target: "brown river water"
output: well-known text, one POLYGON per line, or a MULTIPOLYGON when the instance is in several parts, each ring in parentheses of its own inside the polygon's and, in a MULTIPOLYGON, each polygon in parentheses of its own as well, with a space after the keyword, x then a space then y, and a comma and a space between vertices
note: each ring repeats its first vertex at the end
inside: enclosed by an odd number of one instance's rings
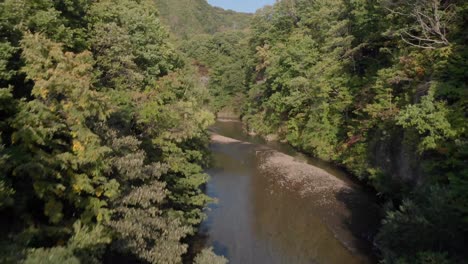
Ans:
POLYGON ((372 248, 371 239, 378 225, 379 211, 372 194, 367 193, 341 170, 327 163, 307 157, 295 151, 286 144, 275 142, 266 142, 259 138, 250 136, 245 133, 240 122, 223 120, 216 123, 211 129, 216 138, 210 145, 214 161, 213 167, 206 172, 212 177, 206 187, 207 194, 217 199, 217 203, 211 205, 207 211, 207 219, 200 225, 198 247, 213 247, 217 255, 224 255, 231 264, 300 264, 304 263, 319 264, 336 264, 377 263, 372 248), (305 178, 301 181, 295 179, 295 170, 301 170, 306 177, 310 171, 318 171, 321 176, 317 178, 305 178), (273 158, 268 154, 264 159, 259 153, 273 153, 273 158), (278 174, 292 174, 289 179, 278 174))

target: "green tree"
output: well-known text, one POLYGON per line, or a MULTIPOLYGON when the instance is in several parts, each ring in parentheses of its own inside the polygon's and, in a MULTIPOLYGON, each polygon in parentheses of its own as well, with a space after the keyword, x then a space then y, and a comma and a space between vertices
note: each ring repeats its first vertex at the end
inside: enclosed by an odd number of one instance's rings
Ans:
POLYGON ((15 177, 32 179, 32 186, 28 187, 33 189, 37 197, 44 201, 44 214, 49 217, 50 223, 60 223, 64 216, 63 208, 64 204, 85 210, 81 216, 85 222, 95 217, 100 221, 108 216, 105 200, 114 196, 118 187, 117 182, 107 179, 104 173, 107 165, 103 159, 109 150, 101 145, 99 137, 86 125, 89 119, 102 120, 108 115, 103 96, 92 88, 92 59, 89 53, 74 54, 70 52, 63 53, 61 47, 38 34, 26 35, 22 43, 23 54, 26 64, 24 71, 35 84, 31 94, 36 98, 24 104, 13 122, 16 131, 12 136, 13 159, 11 171, 15 177))

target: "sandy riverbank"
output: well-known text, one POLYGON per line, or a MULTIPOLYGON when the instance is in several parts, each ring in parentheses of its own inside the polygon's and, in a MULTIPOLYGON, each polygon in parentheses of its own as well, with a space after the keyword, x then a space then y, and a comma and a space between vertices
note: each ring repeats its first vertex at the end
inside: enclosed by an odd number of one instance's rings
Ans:
POLYGON ((274 150, 265 146, 255 145, 251 143, 237 140, 232 138, 226 137, 216 134, 212 134, 211 138, 212 142, 220 144, 235 144, 250 145, 256 148, 256 157, 260 160, 258 169, 274 178, 281 186, 298 191, 303 196, 310 194, 316 194, 324 196, 343 191, 351 191, 353 187, 349 184, 322 169, 298 160, 293 157, 274 150))

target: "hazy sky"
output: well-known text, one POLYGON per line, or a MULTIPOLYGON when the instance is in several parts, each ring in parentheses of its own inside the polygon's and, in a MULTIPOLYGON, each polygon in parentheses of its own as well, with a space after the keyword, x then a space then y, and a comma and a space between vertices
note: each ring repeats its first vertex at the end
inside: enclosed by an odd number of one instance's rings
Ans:
POLYGON ((215 6, 221 7, 225 9, 229 9, 237 11, 245 12, 249 12, 254 13, 257 9, 262 7, 266 5, 270 5, 274 3, 276 1, 274 0, 208 0, 209 3, 215 6))

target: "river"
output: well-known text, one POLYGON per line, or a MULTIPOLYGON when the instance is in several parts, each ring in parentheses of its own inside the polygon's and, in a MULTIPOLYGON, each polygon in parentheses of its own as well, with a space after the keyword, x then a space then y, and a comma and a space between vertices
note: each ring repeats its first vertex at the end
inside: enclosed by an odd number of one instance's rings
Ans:
POLYGON ((378 208, 372 195, 365 192, 341 170, 325 162, 306 157, 295 151, 286 144, 275 142, 266 142, 259 138, 250 136, 245 133, 240 122, 226 120, 218 122, 211 128, 214 134, 237 140, 223 142, 213 140, 210 147, 213 155, 214 166, 206 171, 211 177, 206 187, 207 195, 217 198, 217 203, 211 204, 207 211, 207 218, 200 226, 199 236, 202 246, 214 248, 215 253, 225 256, 231 264, 300 264, 304 263, 319 264, 337 264, 376 263, 370 241, 378 225, 378 208), (301 186, 287 186, 287 182, 280 182, 274 173, 262 171, 262 160, 258 156, 258 151, 269 149, 292 156, 295 161, 320 168, 333 176, 338 181, 345 184, 349 191, 332 192, 333 196, 311 195, 300 193, 301 186), (327 202, 317 202, 322 199, 327 202))

